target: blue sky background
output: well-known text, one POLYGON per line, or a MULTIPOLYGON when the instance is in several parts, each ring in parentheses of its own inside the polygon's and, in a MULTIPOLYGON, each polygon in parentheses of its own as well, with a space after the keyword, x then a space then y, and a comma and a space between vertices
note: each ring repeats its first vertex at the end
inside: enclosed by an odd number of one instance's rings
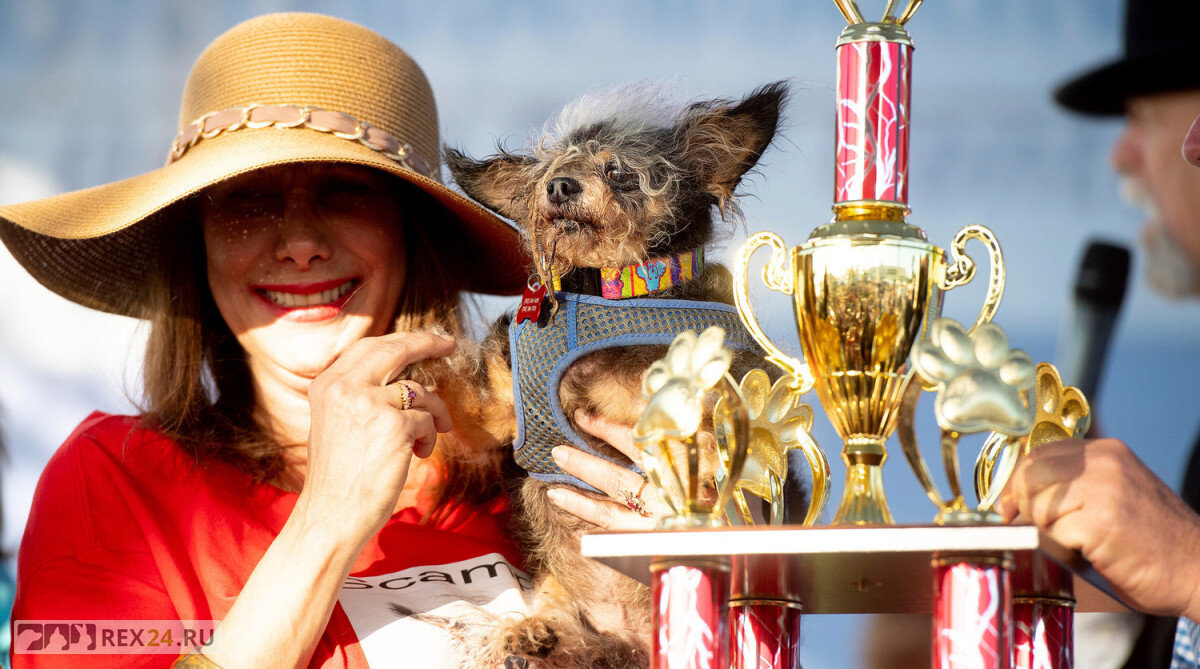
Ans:
MULTIPOLYGON (((788 79, 794 92, 783 133, 745 190, 746 225, 732 232, 721 257, 748 233, 771 228, 796 245, 828 218, 832 187, 834 41, 845 24, 830 0, 755 2, 371 2, 151 2, 147 0, 4 0, 0 13, 0 202, 19 201, 132 176, 159 166, 176 131, 179 99, 188 68, 207 43, 239 21, 261 13, 288 10, 321 11, 366 24, 404 47, 422 64, 437 94, 444 140, 480 156, 502 141, 518 146, 563 104, 588 89, 645 80, 673 86, 682 98, 735 97, 769 81, 788 79)), ((1106 157, 1120 124, 1076 117, 1054 107, 1048 92, 1064 78, 1118 54, 1120 10, 1117 0, 1037 1, 929 0, 908 26, 915 41, 910 219, 942 246, 965 224, 991 226, 1005 249, 1010 284, 997 320, 1034 359, 1055 361, 1068 314, 1070 287, 1081 250, 1091 236, 1133 244, 1141 222, 1119 202, 1106 157)), ((88 312, 50 293, 26 277, 5 250, 0 252, 0 420, 11 451, 4 479, 5 547, 16 548, 37 474, 50 454, 89 411, 129 411, 137 392, 142 336, 133 320, 88 312)), ((1135 255, 1135 273, 1099 406, 1100 419, 1111 434, 1123 436, 1162 477, 1175 484, 1200 418, 1195 397, 1200 369, 1200 305, 1168 302, 1148 293, 1135 255)), ((862 620, 854 617, 814 617, 806 623, 804 657, 807 668, 849 666, 857 656, 848 642, 862 620)), ((927 522, 934 513, 899 457, 886 467, 887 486, 898 521, 927 522)), ((769 331, 795 349, 787 299, 762 293, 757 304, 769 331)), ((972 320, 984 291, 970 286, 947 295, 947 315, 972 320)), ((822 417, 816 435, 836 462, 840 444, 822 417)), ((880 12, 883 2, 862 2, 868 17, 880 12)), ((937 431, 927 419, 922 432, 931 443, 937 431)))

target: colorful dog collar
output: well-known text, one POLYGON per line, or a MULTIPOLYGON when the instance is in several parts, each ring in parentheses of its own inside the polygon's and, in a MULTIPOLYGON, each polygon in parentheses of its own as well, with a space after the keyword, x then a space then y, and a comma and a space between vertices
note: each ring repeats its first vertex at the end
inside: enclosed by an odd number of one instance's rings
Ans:
POLYGON ((648 260, 640 263, 616 267, 586 268, 577 268, 560 277, 557 273, 553 274, 554 290, 596 295, 611 300, 639 297, 670 288, 697 277, 703 269, 704 257, 703 247, 688 252, 648 260))

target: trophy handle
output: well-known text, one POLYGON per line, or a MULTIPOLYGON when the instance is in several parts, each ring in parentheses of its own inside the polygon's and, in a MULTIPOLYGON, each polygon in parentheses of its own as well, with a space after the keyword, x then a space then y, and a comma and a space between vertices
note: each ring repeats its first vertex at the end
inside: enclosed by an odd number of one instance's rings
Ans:
POLYGON ((783 500, 784 493, 781 481, 771 472, 768 477, 772 499, 770 506, 770 524, 778 526, 783 524, 785 513, 785 506, 783 500))
POLYGON ((906 459, 928 497, 939 510, 945 507, 946 503, 934 483, 926 462, 921 453, 914 429, 914 418, 916 405, 923 389, 918 377, 911 380, 905 392, 898 418, 897 435, 906 459))
MULTIPOLYGON (((733 433, 725 436, 733 441, 727 461, 723 458, 725 485, 720 486, 713 507, 718 513, 726 507, 742 474, 742 470, 746 462, 750 431, 749 413, 739 387, 727 372, 722 375, 717 385, 725 411, 729 413, 728 423, 733 429, 733 433)), ((695 482, 699 482, 699 472, 697 468, 691 477, 695 482)), ((699 460, 697 457, 693 466, 698 468, 699 460)), ((719 417, 714 415, 714 429, 719 417)), ((697 496, 697 490, 691 493, 697 496)))
POLYGON ((950 247, 953 263, 946 266, 939 287, 943 290, 949 290, 957 286, 964 285, 972 280, 976 271, 975 263, 965 252, 966 243, 973 238, 984 243, 988 250, 991 269, 989 283, 983 306, 978 317, 968 332, 972 332, 982 324, 991 321, 1000 303, 1005 288, 1005 270, 1002 252, 998 240, 988 228, 978 225, 970 225, 960 230, 953 239, 950 247))
MULTIPOLYGON (((910 20, 924 0, 910 0, 905 8, 898 18, 894 18, 894 22, 902 26, 910 20)), ((885 14, 885 21, 892 17, 891 9, 893 0, 889 0, 888 8, 885 14)))
POLYGON ((834 0, 835 4, 849 24, 865 23, 865 20, 855 1, 856 0, 834 0))
MULTIPOLYGON (((910 0, 898 18, 895 14, 895 7, 898 0, 888 0, 884 13, 883 22, 888 22, 903 26, 913 15, 924 0, 910 0)), ((866 22, 855 0, 834 0, 835 4, 850 25, 860 24, 866 22)))
POLYGON ((812 390, 815 380, 806 362, 785 354, 768 339, 759 324, 750 305, 748 279, 749 259, 760 246, 768 245, 772 246, 772 254, 763 272, 763 282, 772 290, 791 295, 795 289, 792 270, 787 248, 779 236, 771 232, 760 232, 748 238, 741 248, 735 263, 733 274, 735 306, 742 321, 755 340, 768 354, 765 359, 773 363, 792 376, 793 386, 799 394, 812 390))
POLYGON ((976 461, 975 468, 975 489, 977 497, 980 501, 977 509, 982 512, 993 510, 995 503, 1002 492, 1023 453, 1026 437, 1012 437, 994 432, 989 435, 976 461))
POLYGON ((808 510, 802 524, 806 526, 813 526, 821 517, 827 505, 830 494, 828 483, 830 476, 830 468, 828 460, 824 452, 811 437, 806 430, 798 430, 798 448, 804 456, 809 467, 811 476, 812 486, 808 510))
MULTIPOLYGON (((745 492, 740 482, 726 483, 729 479, 727 472, 730 464, 730 457, 729 449, 722 447, 722 438, 717 438, 718 465, 714 474, 714 480, 717 490, 723 490, 728 486, 731 491, 729 499, 725 504, 723 510, 727 524, 731 526, 746 526, 754 524, 753 516, 745 497, 745 492)), ((714 428, 717 423, 714 419, 714 428)), ((713 409, 715 413, 718 409, 713 409)))

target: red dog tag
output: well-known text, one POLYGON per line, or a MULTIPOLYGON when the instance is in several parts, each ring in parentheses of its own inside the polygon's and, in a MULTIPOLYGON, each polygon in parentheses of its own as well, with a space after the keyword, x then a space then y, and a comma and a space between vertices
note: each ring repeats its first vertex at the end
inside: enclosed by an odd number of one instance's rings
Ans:
POLYGON ((522 297, 521 303, 518 309, 516 317, 516 323, 519 324, 526 320, 537 322, 540 316, 544 299, 548 290, 544 285, 531 283, 527 285, 522 297))

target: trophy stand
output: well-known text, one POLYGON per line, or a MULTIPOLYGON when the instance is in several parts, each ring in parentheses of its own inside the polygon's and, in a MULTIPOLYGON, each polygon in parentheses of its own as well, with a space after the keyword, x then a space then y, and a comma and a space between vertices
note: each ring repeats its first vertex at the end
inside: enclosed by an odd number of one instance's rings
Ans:
POLYGON ((799 395, 813 389, 842 442, 846 485, 831 528, 726 527, 726 520, 748 526, 746 490, 776 503, 787 449, 801 448, 812 470, 813 500, 804 524, 819 521, 828 488, 826 458, 808 434, 813 413, 792 415, 774 430, 761 422, 767 383, 763 371, 733 384, 721 330, 681 334, 642 379, 647 408, 634 432, 649 480, 659 489, 673 514, 655 532, 585 535, 581 552, 653 587, 653 668, 797 667, 801 613, 928 613, 934 618, 932 667, 939 669, 1071 668, 1073 611, 1115 611, 1125 609, 1089 565, 1030 526, 1006 526, 993 507, 1020 458, 1044 443, 1082 435, 1089 424, 1089 404, 1076 388, 1064 388, 1055 368, 1009 347, 1006 333, 992 321, 1004 291, 1005 267, 998 241, 989 229, 972 224, 959 231, 945 250, 931 243, 921 229, 907 222, 911 40, 904 26, 922 1, 910 0, 897 16, 890 0, 881 21, 867 23, 853 0, 833 0, 850 24, 838 38, 834 218, 792 249, 772 231, 751 235, 738 253, 733 271, 735 304, 745 327, 786 375, 770 391, 799 413, 799 395), (938 512, 932 526, 893 527, 882 478, 887 439, 896 433, 905 458, 938 512), (772 250, 761 276, 768 288, 792 296, 802 359, 787 355, 764 334, 749 301, 750 258, 764 245, 772 250), (940 316, 944 294, 976 277, 976 264, 965 249, 971 239, 983 243, 990 265, 983 306, 969 327, 940 316), (914 414, 924 391, 937 393, 935 408, 949 495, 939 493, 917 442, 914 414), (963 436, 990 432, 973 468, 977 504, 967 505, 960 479, 958 447, 963 436), (702 490, 699 440, 713 437, 720 457, 715 495, 702 490), (700 431, 706 406, 712 406, 712 435, 700 431), (720 390, 721 400, 708 404, 703 393, 720 390))
POLYGON ((730 666, 735 669, 791 669, 800 667, 799 651, 801 622, 804 611, 803 598, 798 594, 802 587, 803 573, 790 567, 784 558, 764 562, 765 568, 748 569, 745 556, 739 556, 735 563, 737 569, 733 572, 731 603, 731 643, 734 655, 730 666))
MULTIPOLYGON (((653 563, 682 563, 712 557, 728 560, 733 603, 738 599, 739 582, 763 585, 759 591, 779 599, 804 602, 804 614, 920 613, 938 617, 940 636, 959 645, 943 647, 961 652, 958 657, 934 658, 933 669, 960 667, 1070 667, 1070 663, 1046 664, 1045 657, 1069 659, 1070 637, 1055 637, 1053 632, 1070 628, 1046 624, 1041 640, 1026 653, 1020 648, 1022 597, 1057 603, 1064 583, 1032 578, 1035 559, 1055 566, 1076 596, 1075 610, 1082 612, 1127 611, 1105 581, 1075 554, 1029 525, 966 526, 717 528, 679 532, 604 533, 583 536, 582 553, 649 585, 653 563), (1030 664, 1020 664, 1022 656, 1034 658, 1030 664)), ((733 626, 729 664, 717 666, 795 668, 798 664, 796 628, 788 629, 790 640, 776 651, 759 643, 755 634, 739 634, 733 626)), ((686 620, 660 618, 655 638, 683 639, 685 630, 718 629, 686 624, 697 619, 695 610, 686 620)), ((656 653, 652 667, 706 667, 714 665, 656 653)), ((750 632, 773 632, 784 627, 771 622, 750 632)), ((1053 624, 1054 607, 1045 607, 1039 615, 1053 624)), ((666 606, 663 591, 655 591, 657 606, 666 606)), ((695 636, 699 643, 716 643, 715 637, 695 636)))

